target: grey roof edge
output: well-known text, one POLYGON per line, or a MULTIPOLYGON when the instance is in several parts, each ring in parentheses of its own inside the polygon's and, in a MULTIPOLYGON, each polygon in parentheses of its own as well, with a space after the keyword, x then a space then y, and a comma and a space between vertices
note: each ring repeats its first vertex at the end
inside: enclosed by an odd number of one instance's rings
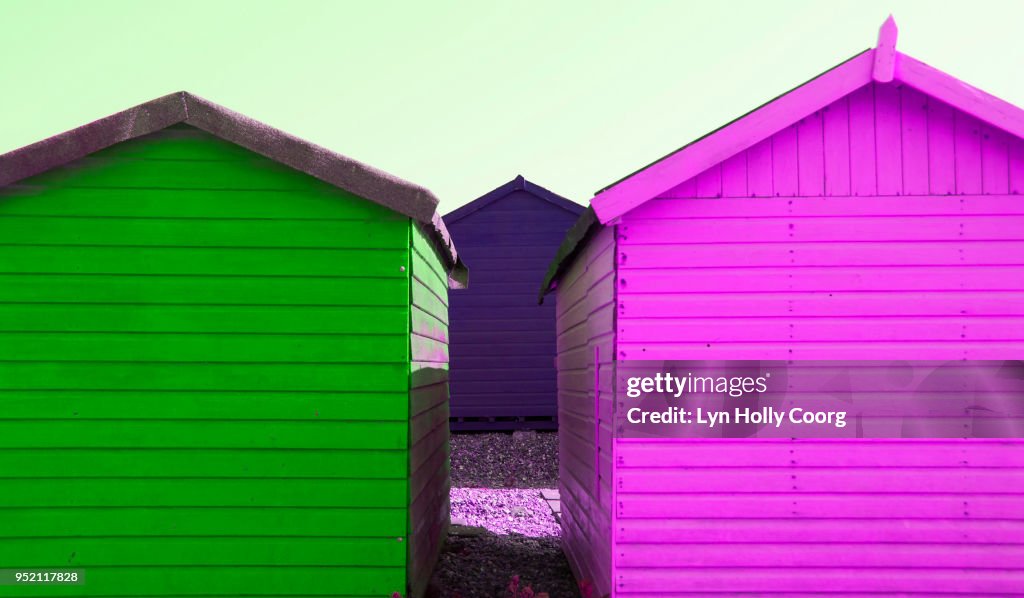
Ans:
POLYGON ((555 284, 565 271, 574 261, 576 256, 589 240, 593 233, 602 226, 592 207, 587 207, 568 231, 551 263, 548 268, 541 286, 538 297, 538 303, 542 304, 545 296, 555 288, 555 284))
POLYGON ((416 222, 421 229, 431 240, 442 256, 452 260, 448 264, 448 286, 452 289, 463 289, 468 288, 468 269, 458 256, 456 249, 443 219, 439 214, 435 212, 430 223, 416 222))
MULTIPOLYGON (((156 132, 179 123, 190 125, 416 220, 428 227, 428 235, 445 257, 451 270, 465 269, 437 212, 438 200, 429 190, 355 160, 289 134, 190 93, 182 91, 166 95, 26 146, 0 155, 0 188, 66 164, 116 144, 156 132)), ((455 278, 465 280, 465 272, 455 278)))
POLYGON ((452 224, 501 199, 514 191, 525 191, 558 207, 577 215, 582 214, 586 207, 570 200, 526 179, 520 174, 511 180, 458 208, 445 215, 444 219, 448 224, 452 224))

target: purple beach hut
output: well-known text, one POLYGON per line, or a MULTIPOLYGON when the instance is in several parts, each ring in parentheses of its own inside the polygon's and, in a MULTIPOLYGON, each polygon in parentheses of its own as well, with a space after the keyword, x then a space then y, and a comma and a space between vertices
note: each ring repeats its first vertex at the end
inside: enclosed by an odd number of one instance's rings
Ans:
POLYGON ((537 306, 535 281, 540 280, 566 232, 585 208, 519 176, 443 217, 453 239, 459 243, 461 259, 474 265, 474 287, 450 294, 450 359, 451 427, 452 431, 535 429, 554 429, 557 425, 554 305, 537 306))
POLYGON ((896 26, 889 18, 876 45, 598 193, 562 244, 543 285, 556 306, 563 546, 577 575, 613 597, 644 596, 1021 594, 1024 590, 1024 442, 1013 439, 613 439, 617 366, 628 360, 842 360, 846 359, 1015 360, 1024 351, 1024 111, 896 50, 896 26))

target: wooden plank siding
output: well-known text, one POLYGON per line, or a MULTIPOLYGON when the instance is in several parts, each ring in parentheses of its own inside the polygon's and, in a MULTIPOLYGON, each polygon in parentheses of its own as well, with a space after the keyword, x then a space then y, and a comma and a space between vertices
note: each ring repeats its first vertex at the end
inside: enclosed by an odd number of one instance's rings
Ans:
POLYGON ((716 197, 921 195, 925 196, 1024 193, 1024 142, 922 93, 898 83, 871 83, 779 132, 747 150, 662 194, 665 198, 716 197))
POLYGON ((557 426, 555 351, 555 308, 552 301, 538 306, 536 285, 543 278, 550 259, 577 215, 523 190, 516 190, 462 218, 449 222, 449 230, 463 260, 472 271, 473 280, 469 288, 452 293, 451 359, 452 425, 454 430, 538 428, 547 430, 557 426))
MULTIPOLYGON (((625 214, 618 225, 616 357, 623 360, 784 359, 1020 359, 1024 340, 1024 199, 1013 194, 1014 152, 1023 143, 907 88, 874 84, 821 111, 821 127, 810 118, 746 152, 746 160, 736 160, 734 195, 701 197, 700 185, 686 184, 625 214), (805 128, 824 139, 803 144, 805 128), (821 161, 800 152, 822 153, 821 161)), ((1024 587, 1024 445, 1021 440, 622 440, 615 444, 614 596, 947 594, 1014 594, 1024 587)))
POLYGON ((409 474, 410 494, 408 550, 410 596, 417 597, 423 595, 447 534, 450 507, 449 460, 448 277, 441 260, 419 226, 413 223, 411 227, 411 304, 410 337, 411 364, 410 375, 409 474))
MULTIPOLYGON (((88 584, 74 588, 77 595, 305 595, 329 592, 353 596, 382 596, 406 590, 409 479, 409 219, 184 125, 106 149, 0 192, 0 516, 0 563, 18 569, 84 568, 88 584)), ((69 588, 40 585, 32 595, 64 595, 69 588)), ((0 587, 0 595, 23 594, 24 588, 0 587)))
POLYGON ((611 591, 612 561, 612 410, 614 406, 615 320, 614 295, 616 242, 614 228, 603 228, 589 241, 559 283, 557 297, 557 336, 560 480, 563 546, 578 580, 588 580, 603 595, 611 591))

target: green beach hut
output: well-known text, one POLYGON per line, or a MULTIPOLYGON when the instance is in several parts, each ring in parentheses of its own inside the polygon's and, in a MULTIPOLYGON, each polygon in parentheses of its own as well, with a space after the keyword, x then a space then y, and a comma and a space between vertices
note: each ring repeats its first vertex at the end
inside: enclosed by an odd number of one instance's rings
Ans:
POLYGON ((0 585, 0 595, 188 596, 269 595, 419 596, 423 593, 448 525, 447 291, 465 284, 466 275, 428 191, 185 93, 175 93, 0 156, 0 567, 30 571, 79 570, 82 585, 0 585))

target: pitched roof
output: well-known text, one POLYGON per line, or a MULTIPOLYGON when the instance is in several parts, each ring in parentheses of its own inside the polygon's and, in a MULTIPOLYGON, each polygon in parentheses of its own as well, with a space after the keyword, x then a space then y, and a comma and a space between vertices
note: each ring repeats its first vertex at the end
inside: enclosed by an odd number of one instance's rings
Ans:
POLYGON ((472 201, 456 209, 444 216, 445 222, 449 225, 476 212, 516 191, 524 191, 557 207, 578 215, 584 211, 586 207, 565 198, 527 180, 521 175, 517 175, 514 179, 500 186, 472 201))
POLYGON ((878 45, 861 53, 714 131, 602 190, 593 198, 591 204, 600 223, 607 223, 690 178, 744 150, 869 83, 894 81, 916 89, 1015 136, 1024 138, 1024 110, 969 85, 895 49, 897 29, 894 20, 890 16, 880 29, 878 45))
POLYGON ((540 289, 540 299, 549 292, 594 231, 647 201, 740 152, 873 81, 883 83, 896 81, 925 93, 1010 134, 1024 139, 1024 110, 976 88, 896 50, 897 30, 894 19, 890 16, 880 28, 876 47, 863 51, 825 72, 601 190, 592 198, 590 207, 570 229, 550 266, 540 289))
POLYGON ((118 143, 156 132, 179 123, 190 125, 288 166, 418 221, 447 262, 452 287, 465 286, 468 275, 437 211, 438 199, 428 190, 362 163, 286 133, 187 92, 177 92, 153 100, 0 156, 0 188, 66 164, 118 143))

